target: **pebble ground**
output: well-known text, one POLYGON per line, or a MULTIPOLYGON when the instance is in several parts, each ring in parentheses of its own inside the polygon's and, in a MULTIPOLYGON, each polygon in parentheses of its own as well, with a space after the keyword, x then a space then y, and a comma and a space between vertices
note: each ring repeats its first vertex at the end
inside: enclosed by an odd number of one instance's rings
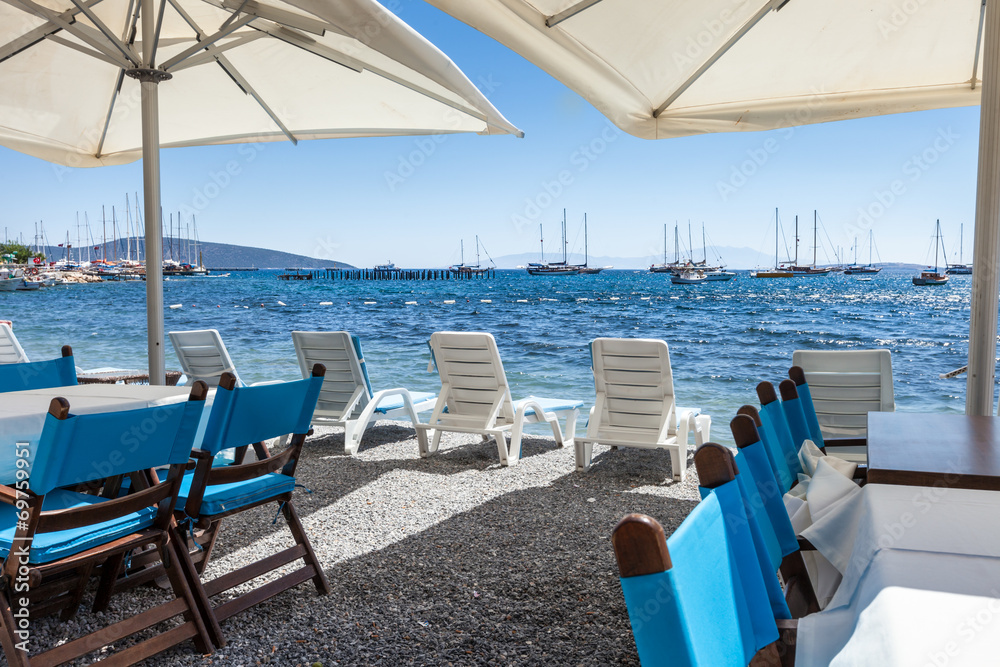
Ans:
MULTIPOLYGON (((315 666, 362 665, 639 665, 620 587, 609 535, 622 515, 636 511, 654 516, 670 534, 698 502, 697 477, 689 456, 686 482, 673 483, 668 452, 597 447, 591 471, 576 473, 572 448, 558 448, 551 437, 526 436, 518 465, 500 467, 495 444, 470 435, 445 434, 439 453, 421 460, 412 428, 382 421, 367 431, 357 456, 345 456, 342 429, 320 429, 307 441, 297 474, 296 506, 333 589, 330 596, 318 596, 310 581, 281 594, 222 624, 229 644, 206 657, 188 642, 146 661, 147 665, 315 666)), ((274 504, 225 520, 206 578, 214 578, 254 558, 291 545, 291 537, 274 504)), ((85 602, 76 618, 66 623, 44 618, 36 625, 34 642, 39 646, 71 638, 97 620, 85 602)), ((141 588, 115 597, 108 615, 116 619, 134 614, 163 592, 141 588)))

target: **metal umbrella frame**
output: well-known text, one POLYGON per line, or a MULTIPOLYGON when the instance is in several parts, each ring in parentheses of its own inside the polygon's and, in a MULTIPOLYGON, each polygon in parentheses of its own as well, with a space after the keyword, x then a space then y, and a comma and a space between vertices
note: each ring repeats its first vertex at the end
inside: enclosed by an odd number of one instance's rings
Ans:
POLYGON ((467 132, 523 135, 487 101, 450 59, 374 0, 0 0, 0 116, 0 145, 68 166, 97 166, 143 159, 149 373, 151 384, 164 384, 165 366, 162 275, 162 234, 159 148, 163 147, 324 138, 467 132), (174 80, 190 82, 211 99, 184 99, 178 88, 170 91, 171 110, 185 112, 182 121, 168 116, 167 143, 161 143, 161 85, 174 80), (140 105, 139 133, 121 100, 131 79, 138 82, 140 105), (112 87, 110 101, 99 101, 83 80, 95 72, 112 87), (63 100, 63 109, 49 110, 41 106, 69 94, 59 86, 81 93, 79 99, 63 100), (204 109, 208 120, 203 132, 194 115, 204 109), (51 74, 52 82, 46 82, 34 68, 51 74), (284 112, 285 102, 296 104, 295 113, 284 112), (286 62, 292 71, 275 75, 286 62))

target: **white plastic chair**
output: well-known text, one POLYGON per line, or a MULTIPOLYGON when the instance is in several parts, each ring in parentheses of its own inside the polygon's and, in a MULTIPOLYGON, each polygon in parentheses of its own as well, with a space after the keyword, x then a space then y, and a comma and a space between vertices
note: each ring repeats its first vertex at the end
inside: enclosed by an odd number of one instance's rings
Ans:
POLYGON ((479 434, 485 439, 495 438, 501 465, 516 465, 519 459, 524 424, 546 422, 551 426, 558 447, 573 443, 581 401, 541 398, 532 396, 513 402, 494 336, 483 332, 437 332, 431 335, 430 346, 443 385, 428 423, 416 424, 421 457, 426 457, 438 450, 443 431, 479 434), (560 415, 566 419, 565 441, 558 420, 560 415), (428 431, 432 436, 429 446, 427 439, 428 431), (508 432, 510 436, 509 448, 506 439, 508 432))
POLYGON ((28 363, 29 359, 9 325, 5 323, 0 323, 0 364, 23 363, 28 363))
POLYGON ((228 372, 236 376, 238 386, 246 386, 237 372, 218 330, 210 329, 206 330, 197 330, 169 332, 170 339, 187 380, 186 385, 190 386, 199 380, 203 381, 210 387, 217 387, 222 374, 228 372))
POLYGON ((803 368, 824 439, 867 439, 867 414, 871 411, 883 411, 890 412, 895 410, 890 350, 876 349, 872 350, 837 350, 831 351, 799 350, 793 351, 793 365, 803 368))
POLYGON ((417 413, 432 409, 438 394, 423 392, 411 392, 401 387, 373 392, 358 337, 347 332, 316 332, 292 331, 292 337, 298 361, 303 377, 310 377, 314 363, 321 363, 327 368, 319 400, 313 415, 313 423, 341 426, 345 429, 345 451, 350 455, 356 454, 365 430, 379 418, 394 419, 407 418, 415 425, 418 421, 417 413))
POLYGON ((683 482, 686 474, 688 439, 692 433, 697 447, 710 439, 711 418, 695 408, 676 408, 672 374, 667 343, 661 340, 598 338, 591 343, 592 365, 595 382, 596 402, 590 413, 586 437, 576 439, 576 470, 585 471, 590 468, 594 444, 654 449, 667 449, 670 454, 674 480, 683 482))

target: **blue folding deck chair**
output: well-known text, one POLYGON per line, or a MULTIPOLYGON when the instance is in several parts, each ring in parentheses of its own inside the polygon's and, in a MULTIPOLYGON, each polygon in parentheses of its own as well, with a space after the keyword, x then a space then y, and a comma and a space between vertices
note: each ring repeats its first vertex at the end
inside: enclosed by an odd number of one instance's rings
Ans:
MULTIPOLYGON (((53 398, 30 470, 20 467, 16 488, 0 486, 0 543, 5 586, 0 587, 0 639, 8 664, 26 667, 32 664, 53 665, 71 661, 179 616, 178 624, 106 658, 112 664, 131 665, 190 638, 201 653, 210 652, 213 646, 197 601, 204 596, 187 556, 173 527, 173 513, 184 469, 187 464, 208 390, 204 383, 196 383, 187 402, 136 410, 71 416, 69 403, 64 398, 53 398), (105 627, 98 618, 89 621, 92 633, 28 656, 31 620, 61 610, 64 621, 76 613, 92 573, 100 566, 101 579, 94 607, 104 608, 111 587, 127 555, 149 547, 154 547, 165 567, 173 598, 146 611, 105 627), (142 489, 122 498, 109 499, 69 490, 73 487, 130 474, 133 489, 142 489), (166 481, 160 482, 151 468, 170 465, 166 481)), ((13 455, 22 456, 20 446, 13 455)))
POLYGON ((619 568, 620 580, 641 664, 645 667, 743 667, 758 659, 774 665, 780 664, 779 629, 770 608, 756 554, 746 533, 742 539, 732 539, 727 532, 728 512, 715 494, 708 494, 668 539, 659 523, 649 517, 635 514, 624 517, 614 529, 612 540, 619 568))
POLYGON ((5 392, 53 388, 76 385, 77 381, 76 371, 72 349, 68 344, 61 348, 61 357, 44 361, 0 364, 0 393, 5 392))
POLYGON ((198 574, 204 574, 223 519, 258 506, 276 503, 292 534, 294 546, 246 565, 221 577, 205 582, 204 589, 210 598, 270 572, 288 563, 304 562, 297 570, 215 606, 206 608, 209 630, 216 642, 223 641, 218 623, 233 615, 311 578, 320 595, 329 593, 329 583, 311 545, 293 504, 292 495, 296 483, 295 470, 323 381, 324 367, 317 363, 309 379, 255 386, 236 387, 236 377, 228 372, 221 376, 201 448, 192 451, 198 467, 184 476, 178 499, 177 518, 184 528, 198 574), (281 452, 269 452, 265 440, 292 433, 287 447, 281 452), (219 451, 235 449, 235 463, 213 467, 213 462, 219 451), (257 461, 244 462, 248 449, 252 445, 257 461), (196 538, 196 528, 204 532, 196 538))
POLYGON ((359 337, 345 331, 329 332, 292 331, 292 337, 299 366, 304 378, 309 377, 315 363, 323 364, 327 371, 313 417, 313 423, 340 426, 345 429, 345 452, 350 455, 356 454, 365 430, 378 419, 394 419, 407 418, 414 424, 418 423, 417 413, 433 409, 438 394, 426 392, 411 392, 404 388, 393 388, 373 392, 359 337))

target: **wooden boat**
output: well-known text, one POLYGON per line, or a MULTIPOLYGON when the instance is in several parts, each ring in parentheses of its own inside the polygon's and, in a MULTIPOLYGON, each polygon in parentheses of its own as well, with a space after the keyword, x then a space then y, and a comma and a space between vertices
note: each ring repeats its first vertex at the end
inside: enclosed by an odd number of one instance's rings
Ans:
POLYGON ((588 241, 587 218, 585 212, 584 217, 584 229, 585 251, 585 262, 581 265, 576 265, 580 268, 579 273, 582 275, 589 275, 598 274, 603 270, 613 268, 612 266, 600 267, 589 267, 589 254, 588 241))
POLYGON ((540 223, 541 263, 529 263, 526 269, 529 275, 538 276, 557 276, 576 275, 580 273, 581 266, 568 264, 567 257, 566 224, 566 212, 564 208, 564 214, 562 222, 562 234, 563 260, 558 262, 544 262, 544 242, 542 226, 540 223))
POLYGON ((942 285, 948 283, 948 276, 946 273, 939 271, 938 262, 938 253, 939 247, 942 243, 939 219, 936 224, 935 245, 935 262, 933 271, 927 270, 922 271, 919 275, 912 278, 913 285, 918 286, 942 285))
POLYGON ((479 239, 477 234, 476 239, 476 253, 477 261, 475 265, 467 265, 464 261, 464 239, 461 243, 461 263, 457 265, 453 265, 448 269, 452 274, 459 275, 471 275, 478 276, 486 274, 487 272, 496 268, 495 265, 490 267, 481 267, 479 251, 480 245, 479 239))
POLYGON ((814 231, 813 260, 811 265, 798 265, 798 249, 799 245, 798 222, 798 215, 795 219, 795 260, 789 265, 783 266, 784 269, 791 271, 794 277, 815 277, 828 275, 834 270, 831 268, 816 267, 816 254, 818 246, 817 225, 818 227, 817 213, 814 209, 814 231))

